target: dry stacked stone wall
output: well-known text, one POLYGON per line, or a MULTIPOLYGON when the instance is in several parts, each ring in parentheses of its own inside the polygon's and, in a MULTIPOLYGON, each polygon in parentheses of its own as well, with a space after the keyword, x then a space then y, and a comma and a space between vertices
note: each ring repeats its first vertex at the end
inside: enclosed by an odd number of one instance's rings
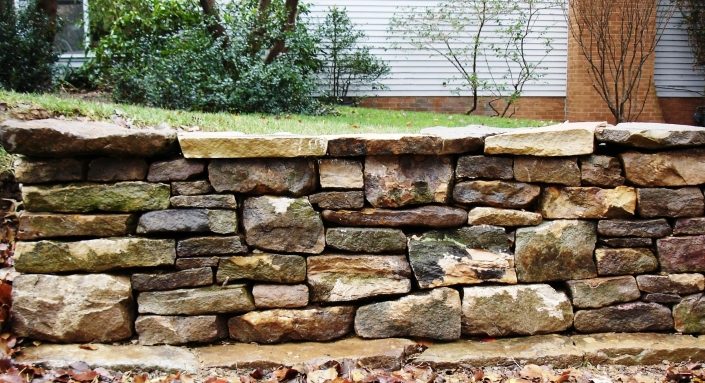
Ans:
POLYGON ((23 210, 20 215, 14 266, 21 275, 14 280, 12 324, 19 335, 50 342, 111 342, 137 339, 144 345, 210 343, 226 340, 263 343, 330 340, 354 335, 364 338, 414 337, 447 340, 471 337, 504 337, 552 333, 651 332, 705 333, 705 198, 705 130, 691 127, 645 124, 602 125, 594 123, 569 124, 526 130, 505 130, 482 128, 434 128, 417 135, 335 136, 251 136, 223 133, 178 133, 167 130, 127 129, 99 123, 41 120, 29 122, 5 121, 0 129, 0 142, 9 152, 20 154, 15 175, 22 184, 23 210))

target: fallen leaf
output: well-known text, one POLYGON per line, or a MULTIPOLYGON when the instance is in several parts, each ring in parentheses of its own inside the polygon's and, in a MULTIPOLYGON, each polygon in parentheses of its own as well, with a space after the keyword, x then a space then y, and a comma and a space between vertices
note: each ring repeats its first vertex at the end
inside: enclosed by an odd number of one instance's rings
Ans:
POLYGON ((97 346, 90 344, 83 344, 78 347, 81 349, 93 351, 97 350, 98 348, 97 346))

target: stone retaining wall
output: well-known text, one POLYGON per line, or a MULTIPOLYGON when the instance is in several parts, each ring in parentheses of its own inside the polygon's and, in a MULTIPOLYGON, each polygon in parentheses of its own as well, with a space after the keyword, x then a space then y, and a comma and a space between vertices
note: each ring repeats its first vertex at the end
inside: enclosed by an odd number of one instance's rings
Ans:
POLYGON ((5 121, 0 128, 0 142, 8 151, 23 155, 15 166, 24 202, 16 248, 12 322, 16 334, 48 342, 115 342, 137 338, 141 344, 213 343, 227 338, 240 342, 270 343, 332 340, 355 334, 363 338, 415 337, 442 340, 555 333, 644 332, 705 333, 705 199, 701 188, 705 179, 705 129, 649 124, 606 126, 590 122, 526 130, 432 128, 419 135, 338 136, 248 136, 229 133, 178 133, 166 130, 132 130, 96 123, 41 120, 31 122, 5 121))

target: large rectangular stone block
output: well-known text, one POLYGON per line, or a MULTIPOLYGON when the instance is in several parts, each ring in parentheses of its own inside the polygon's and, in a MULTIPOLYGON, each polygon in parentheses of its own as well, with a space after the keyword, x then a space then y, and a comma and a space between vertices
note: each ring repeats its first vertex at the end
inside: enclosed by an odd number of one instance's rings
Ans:
POLYGON ((28 240, 44 238, 75 237, 109 237, 124 236, 133 233, 136 225, 136 217, 131 214, 87 215, 69 214, 36 213, 22 212, 19 216, 19 226, 17 236, 19 240, 28 240))
POLYGON ((22 188, 22 196, 25 209, 29 211, 42 212, 70 212, 83 213, 96 211, 113 212, 127 212, 157 210, 169 208, 170 186, 165 184, 140 182, 120 182, 113 184, 95 184, 87 183, 47 186, 26 186, 22 188))
POLYGON ((230 285, 225 287, 216 286, 166 291, 142 292, 138 297, 138 313, 143 314, 172 315, 192 315, 217 314, 247 312, 255 309, 253 298, 245 285, 230 285))

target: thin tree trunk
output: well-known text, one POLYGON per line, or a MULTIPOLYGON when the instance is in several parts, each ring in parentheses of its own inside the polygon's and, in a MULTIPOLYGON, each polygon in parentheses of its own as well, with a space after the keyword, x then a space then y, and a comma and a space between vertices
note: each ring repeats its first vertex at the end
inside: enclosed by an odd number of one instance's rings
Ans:
POLYGON ((209 17, 208 31, 212 35, 214 39, 221 39, 222 46, 225 47, 229 45, 229 40, 226 34, 225 28, 221 23, 216 4, 215 5, 215 0, 199 0, 202 10, 205 15, 209 17))
POLYGON ((282 29, 281 34, 277 40, 275 41, 264 62, 268 64, 270 63, 286 50, 285 42, 284 38, 287 33, 293 31, 296 25, 297 14, 298 10, 298 0, 286 0, 285 4, 285 8, 287 12, 287 18, 282 29))
POLYGON ((248 48, 247 50, 250 56, 254 56, 258 54, 261 49, 262 41, 266 32, 266 23, 270 10, 271 0, 259 0, 257 11, 257 16, 253 27, 248 36, 248 48))

